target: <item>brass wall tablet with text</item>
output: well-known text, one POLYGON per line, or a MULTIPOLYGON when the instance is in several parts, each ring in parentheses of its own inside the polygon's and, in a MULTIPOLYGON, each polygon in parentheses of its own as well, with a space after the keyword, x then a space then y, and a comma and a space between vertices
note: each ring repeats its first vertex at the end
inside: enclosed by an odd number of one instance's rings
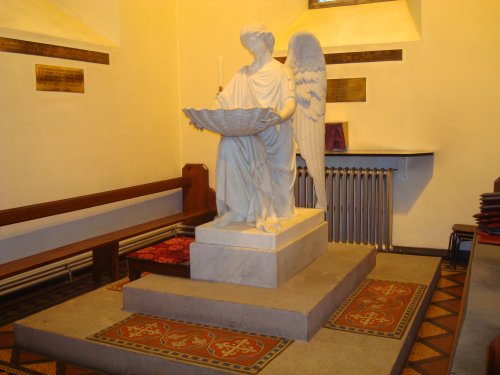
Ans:
POLYGON ((366 102, 366 78, 348 78, 344 79, 328 79, 327 84, 326 99, 327 103, 338 102, 366 102))
POLYGON ((63 67, 35 64, 36 74, 36 91, 57 91, 61 92, 84 93, 84 70, 82 69, 63 67))

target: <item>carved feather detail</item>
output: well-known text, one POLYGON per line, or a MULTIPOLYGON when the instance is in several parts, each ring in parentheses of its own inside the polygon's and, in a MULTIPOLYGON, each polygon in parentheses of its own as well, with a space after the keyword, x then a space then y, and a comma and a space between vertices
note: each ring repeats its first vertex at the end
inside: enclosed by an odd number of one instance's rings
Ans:
POLYGON ((325 138, 326 81, 326 68, 324 56, 319 42, 313 34, 306 32, 301 32, 293 35, 289 43, 288 55, 285 63, 291 70, 295 76, 297 108, 293 118, 294 135, 302 156, 306 162, 309 172, 313 179, 317 198, 316 207, 326 209, 327 204, 326 200, 324 160, 325 138))

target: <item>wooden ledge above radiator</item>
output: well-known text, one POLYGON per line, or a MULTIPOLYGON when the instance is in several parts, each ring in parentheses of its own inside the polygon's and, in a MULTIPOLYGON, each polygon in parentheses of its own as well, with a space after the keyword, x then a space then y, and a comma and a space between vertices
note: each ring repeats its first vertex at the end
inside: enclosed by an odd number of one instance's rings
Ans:
MULTIPOLYGON (((395 178, 398 180, 406 180, 408 176, 408 172, 412 167, 412 165, 419 164, 427 165, 427 167, 432 168, 434 153, 433 151, 419 150, 350 150, 346 151, 325 151, 325 166, 330 167, 332 166, 346 168, 370 168, 385 169, 389 168, 396 171, 395 178)), ((298 158, 297 163, 298 166, 305 166, 305 163, 300 154, 301 153, 297 153, 298 158)))
MULTIPOLYGON (((351 156, 360 157, 412 157, 429 156, 433 156, 435 152, 429 151, 418 151, 384 150, 350 150, 346 151, 325 151, 325 156, 338 156, 353 157, 351 156)), ((301 155, 298 152, 297 155, 301 155)))

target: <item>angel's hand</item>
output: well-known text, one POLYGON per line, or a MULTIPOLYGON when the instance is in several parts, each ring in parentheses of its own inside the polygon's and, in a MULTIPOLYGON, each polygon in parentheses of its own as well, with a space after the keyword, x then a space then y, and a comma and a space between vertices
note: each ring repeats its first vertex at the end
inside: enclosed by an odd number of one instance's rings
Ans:
POLYGON ((196 123, 192 122, 190 123, 196 128, 202 130, 204 129, 203 126, 200 125, 196 123))
POLYGON ((273 110, 272 112, 271 110, 261 122, 267 126, 271 126, 279 124, 279 123, 283 122, 283 119, 281 117, 277 112, 273 110))
POLYGON ((282 122, 281 116, 276 112, 273 110, 266 114, 266 115, 256 126, 257 133, 258 132, 260 132, 267 129, 267 128, 271 126, 276 125, 282 122))

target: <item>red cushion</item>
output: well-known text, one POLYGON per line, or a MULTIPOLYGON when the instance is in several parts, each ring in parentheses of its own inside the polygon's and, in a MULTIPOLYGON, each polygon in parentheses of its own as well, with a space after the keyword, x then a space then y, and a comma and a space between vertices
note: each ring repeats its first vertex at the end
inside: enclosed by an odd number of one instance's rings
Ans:
POLYGON ((175 237, 161 243, 138 250, 127 254, 127 257, 139 258, 141 259, 148 260, 160 263, 179 264, 189 261, 189 247, 190 243, 194 242, 194 238, 188 237, 175 237))

